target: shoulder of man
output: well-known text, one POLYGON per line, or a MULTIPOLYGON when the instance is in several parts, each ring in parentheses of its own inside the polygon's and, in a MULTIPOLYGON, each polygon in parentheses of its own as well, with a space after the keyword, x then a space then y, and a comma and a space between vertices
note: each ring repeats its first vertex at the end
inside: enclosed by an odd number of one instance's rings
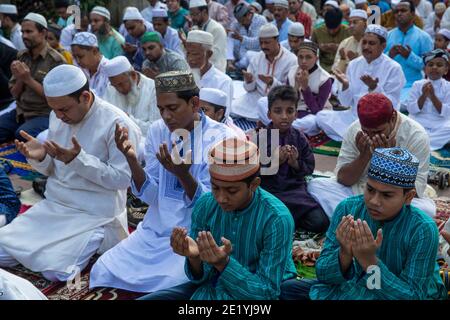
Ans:
POLYGON ((55 62, 62 63, 67 63, 65 59, 62 55, 62 54, 58 52, 58 51, 54 49, 49 47, 48 50, 48 54, 55 62))

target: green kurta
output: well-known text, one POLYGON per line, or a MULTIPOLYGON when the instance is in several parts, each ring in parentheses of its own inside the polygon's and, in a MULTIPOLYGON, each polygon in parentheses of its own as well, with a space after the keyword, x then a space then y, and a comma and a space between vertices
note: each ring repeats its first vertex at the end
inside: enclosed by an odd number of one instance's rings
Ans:
POLYGON ((422 211, 412 206, 404 206, 400 213, 392 221, 379 222, 372 220, 366 208, 363 194, 345 200, 339 204, 335 211, 321 255, 317 262, 316 267, 317 278, 322 283, 312 287, 310 294, 311 299, 354 300, 358 299, 373 300, 394 300, 443 299, 448 295, 439 275, 439 268, 436 261, 439 238, 438 230, 435 222, 422 211), (370 275, 363 271, 355 259, 348 273, 343 275, 340 268, 339 259, 339 246, 335 233, 342 217, 349 214, 353 215, 355 219, 366 220, 375 238, 378 229, 381 228, 383 232, 383 242, 377 252, 380 281, 380 289, 369 290, 367 286, 370 275))
MULTIPOLYGON (((344 25, 341 25, 338 33, 334 35, 330 35, 325 25, 313 30, 312 41, 318 44, 334 43, 339 45, 343 40, 351 36, 348 30, 348 27, 344 25)), ((319 59, 321 67, 325 69, 328 72, 330 72, 335 58, 336 53, 330 53, 319 50, 319 59)))
POLYGON ((98 38, 98 43, 100 52, 108 59, 112 59, 118 56, 125 55, 125 54, 121 45, 125 44, 125 40, 121 34, 114 29, 112 29, 111 34, 104 38, 98 38))
POLYGON ((204 194, 197 202, 193 210, 192 216, 191 237, 196 240, 199 231, 210 231, 216 242, 220 247, 222 236, 231 241, 233 248, 229 263, 221 274, 213 267, 203 262, 203 275, 201 279, 194 279, 190 271, 190 266, 187 259, 185 269, 189 279, 200 286, 190 299, 198 300, 263 299, 268 300, 279 299, 281 281, 295 277, 296 272, 292 257, 292 245, 294 229, 294 222, 288 209, 281 201, 263 189, 258 188, 249 207, 243 211, 237 212, 224 212, 211 193, 204 194))

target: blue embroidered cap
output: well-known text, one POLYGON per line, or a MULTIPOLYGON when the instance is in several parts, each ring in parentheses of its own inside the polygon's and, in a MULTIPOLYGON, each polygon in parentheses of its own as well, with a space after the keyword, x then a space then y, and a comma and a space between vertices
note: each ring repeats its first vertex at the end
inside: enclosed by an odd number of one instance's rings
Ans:
POLYGON ((376 148, 372 156, 368 173, 368 177, 383 183, 404 188, 414 188, 417 174, 418 172, 419 160, 407 150, 399 147, 392 148, 376 148))

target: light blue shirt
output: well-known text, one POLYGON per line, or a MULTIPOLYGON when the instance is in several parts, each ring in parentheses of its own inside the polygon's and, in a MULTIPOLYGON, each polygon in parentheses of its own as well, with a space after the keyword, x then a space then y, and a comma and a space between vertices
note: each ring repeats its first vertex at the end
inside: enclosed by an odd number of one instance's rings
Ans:
POLYGON ((410 88, 414 82, 423 79, 423 72, 424 66, 422 56, 433 49, 433 42, 430 36, 424 31, 413 25, 405 34, 398 28, 391 30, 388 35, 385 53, 389 54, 390 49, 395 45, 409 46, 412 50, 410 54, 406 59, 399 54, 393 59, 401 65, 407 81, 404 88, 410 88))
POLYGON ((181 42, 179 38, 177 30, 173 29, 172 27, 168 27, 166 31, 166 34, 162 38, 163 44, 165 48, 176 52, 182 56, 183 57, 184 57, 184 53, 182 50, 181 42))
MULTIPOLYGON (((278 41, 280 42, 286 40, 288 40, 288 30, 290 25, 294 23, 289 19, 287 18, 279 30, 279 37, 278 41)), ((278 27, 277 24, 278 23, 274 20, 272 23, 276 26, 278 27)))

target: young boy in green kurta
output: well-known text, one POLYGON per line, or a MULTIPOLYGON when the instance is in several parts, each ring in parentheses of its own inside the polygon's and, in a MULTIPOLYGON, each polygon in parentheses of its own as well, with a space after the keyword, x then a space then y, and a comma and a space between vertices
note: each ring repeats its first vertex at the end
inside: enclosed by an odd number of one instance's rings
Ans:
POLYGON ((266 300, 278 299, 282 281, 295 277, 296 272, 292 257, 292 244, 294 229, 293 219, 287 207, 274 196, 260 188, 259 170, 260 166, 258 148, 251 142, 232 138, 218 143, 210 152, 210 169, 212 192, 201 197, 195 205, 192 215, 192 224, 190 234, 185 228, 175 228, 171 238, 171 246, 176 253, 186 257, 185 271, 191 282, 146 296, 144 299, 159 300, 228 300, 232 299, 247 300, 259 299, 266 300))
POLYGON ((364 194, 349 198, 340 203, 336 209, 327 235, 323 250, 316 264, 316 272, 318 280, 312 281, 289 280, 282 285, 281 299, 382 300, 409 300, 442 299, 446 297, 447 293, 440 277, 436 259, 439 240, 439 234, 435 222, 421 210, 410 204, 415 195, 414 187, 419 164, 417 158, 404 148, 374 149, 368 174, 368 180, 364 194))

